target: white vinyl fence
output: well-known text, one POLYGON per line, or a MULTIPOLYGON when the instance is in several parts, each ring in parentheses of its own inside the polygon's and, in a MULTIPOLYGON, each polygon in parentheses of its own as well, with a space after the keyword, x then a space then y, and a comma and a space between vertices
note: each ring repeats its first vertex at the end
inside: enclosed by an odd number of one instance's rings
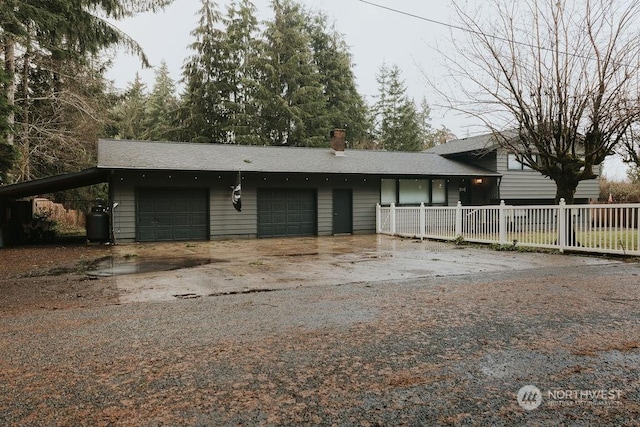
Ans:
POLYGON ((640 213, 640 204, 566 205, 563 199, 559 205, 541 206, 506 206, 503 201, 499 206, 463 206, 459 203, 454 207, 427 207, 423 205, 414 207, 377 206, 377 233, 408 237, 450 240, 462 239, 468 242, 491 243, 505 245, 523 246, 598 253, 632 255, 640 255, 640 229, 638 225, 640 213))

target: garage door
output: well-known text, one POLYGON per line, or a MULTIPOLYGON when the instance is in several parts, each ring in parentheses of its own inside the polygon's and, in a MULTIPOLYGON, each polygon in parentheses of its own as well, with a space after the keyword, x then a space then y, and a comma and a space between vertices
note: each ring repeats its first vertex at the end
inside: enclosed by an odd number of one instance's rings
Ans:
POLYGON ((207 240, 209 235, 208 216, 208 193, 206 189, 139 189, 137 193, 137 240, 142 242, 159 241, 192 240, 207 240))
POLYGON ((317 228, 316 221, 317 215, 315 190, 268 190, 264 189, 258 191, 258 233, 259 237, 306 236, 312 236, 317 234, 317 228))

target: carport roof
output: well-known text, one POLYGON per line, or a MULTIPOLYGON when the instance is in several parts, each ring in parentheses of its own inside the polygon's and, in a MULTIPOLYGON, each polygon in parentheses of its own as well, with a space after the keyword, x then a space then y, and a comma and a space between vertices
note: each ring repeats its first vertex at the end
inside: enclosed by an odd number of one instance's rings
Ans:
POLYGON ((95 168, 91 168, 79 172, 64 174, 26 182, 0 187, 0 198, 10 198, 14 199, 66 190, 100 183, 108 181, 108 171, 95 168))
POLYGON ((336 156, 327 148, 274 147, 270 146, 244 146, 225 144, 158 142, 119 140, 100 140, 98 147, 98 167, 106 169, 169 170, 202 171, 224 171, 300 173, 361 174, 396 175, 475 176, 501 176, 495 172, 443 157, 436 153, 420 152, 396 152, 347 149, 344 156, 336 156))

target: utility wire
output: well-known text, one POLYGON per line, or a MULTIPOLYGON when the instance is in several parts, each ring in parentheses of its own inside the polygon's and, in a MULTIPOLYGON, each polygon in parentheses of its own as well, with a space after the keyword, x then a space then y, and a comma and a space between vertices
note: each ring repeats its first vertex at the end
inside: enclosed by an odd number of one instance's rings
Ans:
MULTIPOLYGON (((393 8, 366 0, 357 0, 360 2, 374 7, 405 16, 453 29, 477 35, 486 38, 490 38, 531 48, 538 49, 549 52, 555 53, 554 49, 534 45, 530 43, 522 42, 495 35, 488 34, 481 31, 432 19, 419 15, 393 8)), ((588 56, 565 52, 559 52, 559 53, 568 55, 579 58, 590 60, 595 60, 595 58, 588 56)))
MULTIPOLYGON (((389 7, 365 0, 357 0, 362 3, 398 14, 406 16, 423 21, 458 30, 480 36, 486 38, 493 38, 493 39, 521 45, 532 48, 536 48, 538 47, 531 44, 508 39, 504 37, 489 34, 469 28, 443 22, 397 9, 389 7)), ((550 49, 542 48, 542 50, 553 51, 550 49)))
POLYGON ((395 13, 417 19, 423 21, 433 23, 442 26, 467 32, 477 33, 481 34, 477 32, 464 27, 459 26, 428 18, 418 15, 397 9, 392 8, 365 0, 358 0, 359 2, 367 4, 371 6, 375 7, 395 13))

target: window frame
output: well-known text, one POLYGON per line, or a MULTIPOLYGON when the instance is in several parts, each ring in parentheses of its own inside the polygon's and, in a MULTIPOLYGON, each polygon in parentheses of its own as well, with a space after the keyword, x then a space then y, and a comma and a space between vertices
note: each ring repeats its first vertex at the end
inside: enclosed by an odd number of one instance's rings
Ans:
POLYGON ((380 178, 380 191, 379 200, 381 206, 389 206, 391 203, 383 203, 382 197, 383 195, 383 188, 382 181, 393 181, 395 184, 395 201, 393 202, 395 206, 420 206, 420 203, 424 203, 425 206, 448 206, 448 200, 449 194, 448 190, 449 186, 449 179, 445 178, 421 177, 410 177, 386 178, 380 178), (400 183, 402 180, 411 181, 426 181, 426 188, 428 200, 423 202, 405 203, 400 203, 401 195, 400 183), (444 202, 433 203, 433 191, 434 181, 442 181, 444 185, 444 202))
MULTIPOLYGON (((517 158, 517 154, 513 153, 507 153, 507 170, 512 171, 536 171, 528 165, 526 165, 517 158), (520 166, 516 167, 511 166, 516 163, 520 166)), ((538 154, 532 154, 536 164, 538 161, 538 154)))

